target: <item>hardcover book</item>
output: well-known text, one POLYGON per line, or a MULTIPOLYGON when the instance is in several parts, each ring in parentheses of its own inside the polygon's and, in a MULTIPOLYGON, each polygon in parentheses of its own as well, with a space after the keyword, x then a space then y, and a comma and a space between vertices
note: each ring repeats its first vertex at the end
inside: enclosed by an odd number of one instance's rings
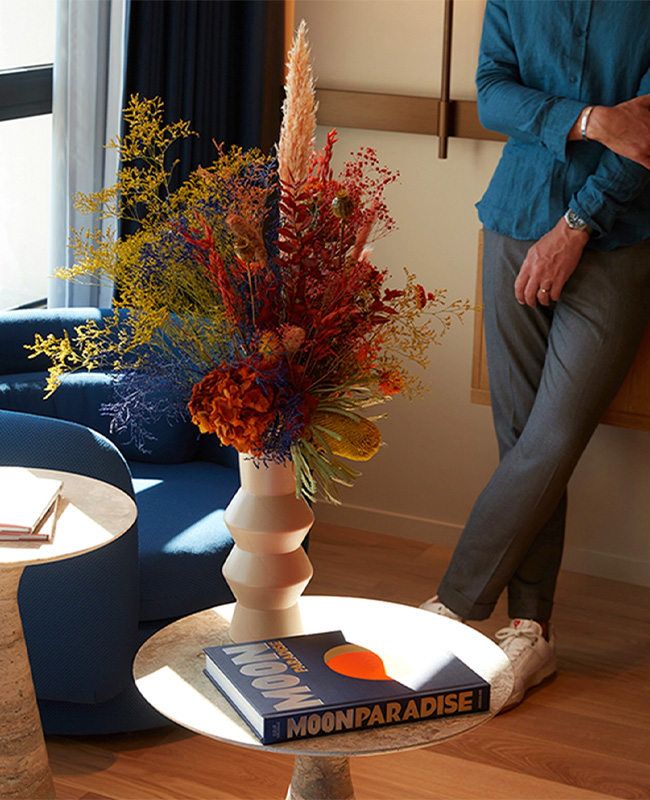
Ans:
POLYGON ((4 467, 0 474, 0 541, 49 541, 53 534, 56 505, 62 486, 61 480, 36 476, 28 469, 20 467, 4 467))
POLYGON ((489 710, 490 684, 450 651, 435 644, 412 646, 396 644, 379 653, 347 641, 341 630, 206 648, 206 673, 264 744, 382 726, 489 710))

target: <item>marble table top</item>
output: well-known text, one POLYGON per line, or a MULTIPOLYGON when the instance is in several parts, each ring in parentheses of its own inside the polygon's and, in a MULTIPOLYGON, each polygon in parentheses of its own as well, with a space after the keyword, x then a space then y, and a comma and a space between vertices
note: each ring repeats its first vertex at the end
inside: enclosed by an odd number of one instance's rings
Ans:
MULTIPOLYGON (((29 472, 39 476, 60 479, 63 484, 56 512, 54 537, 51 542, 5 541, 0 542, 0 564, 24 565, 58 560, 81 554, 99 548, 127 531, 136 519, 137 509, 134 500, 115 486, 89 477, 61 471, 30 468, 29 472)), ((0 482, 5 468, 0 467, 0 482)))
POLYGON ((297 755, 345 756, 378 754, 417 748, 449 739, 486 722, 503 706, 511 694, 513 682, 512 670, 505 654, 494 642, 468 626, 413 607, 371 599, 333 596, 303 596, 299 603, 305 633, 341 629, 349 641, 376 650, 390 637, 397 641, 420 641, 423 646, 440 646, 450 649, 491 684, 491 704, 488 712, 399 724, 273 744, 263 745, 226 699, 204 674, 204 647, 230 643, 228 628, 235 604, 216 607, 181 619, 167 626, 145 642, 135 659, 134 674, 138 688, 147 700, 164 715, 188 729, 215 739, 250 748, 259 748, 297 755))

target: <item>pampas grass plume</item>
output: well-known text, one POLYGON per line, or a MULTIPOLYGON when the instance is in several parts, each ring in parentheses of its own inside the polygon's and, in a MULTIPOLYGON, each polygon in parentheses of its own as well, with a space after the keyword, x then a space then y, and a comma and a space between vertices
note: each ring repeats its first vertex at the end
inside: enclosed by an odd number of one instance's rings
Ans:
POLYGON ((279 175, 285 186, 294 187, 301 185, 308 177, 311 158, 314 146, 317 107, 311 66, 306 23, 302 20, 295 35, 293 44, 288 57, 283 116, 278 147, 279 175))

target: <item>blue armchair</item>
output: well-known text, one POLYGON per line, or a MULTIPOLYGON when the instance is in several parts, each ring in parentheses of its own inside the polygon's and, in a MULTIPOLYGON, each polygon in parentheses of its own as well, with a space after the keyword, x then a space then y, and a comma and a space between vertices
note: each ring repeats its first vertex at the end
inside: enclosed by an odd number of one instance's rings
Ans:
POLYGON ((191 423, 159 424, 147 455, 109 432, 108 419, 99 413, 100 404, 111 401, 112 377, 107 373, 85 372, 67 376, 51 398, 43 400, 48 363, 43 357, 30 359, 24 345, 33 342, 35 333, 59 335, 92 318, 99 319, 108 312, 91 308, 0 312, 0 464, 53 468, 85 474, 113 483, 137 499, 138 521, 128 533, 102 549, 64 561, 26 567, 18 597, 45 733, 75 734, 119 732, 153 727, 167 722, 139 696, 131 675, 131 663, 138 646, 161 626, 178 617, 234 599, 220 571, 233 543, 223 521, 223 511, 239 485, 236 452, 221 446, 214 436, 201 436, 191 423))

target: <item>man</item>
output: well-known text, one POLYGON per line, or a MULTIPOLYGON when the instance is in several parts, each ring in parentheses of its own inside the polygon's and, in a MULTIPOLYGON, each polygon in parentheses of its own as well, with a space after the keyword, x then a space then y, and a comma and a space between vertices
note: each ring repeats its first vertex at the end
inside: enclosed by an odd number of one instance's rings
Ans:
POLYGON ((650 314, 650 1, 640 0, 487 0, 477 77, 479 114, 484 126, 510 136, 489 187, 477 207, 485 230, 483 271, 486 341, 494 422, 501 462, 474 506, 437 594, 421 607, 455 618, 480 620, 489 617, 502 591, 507 588, 510 626, 496 633, 515 670, 515 690, 506 707, 515 706, 529 689, 556 672, 555 636, 549 621, 563 546, 568 480, 601 417, 628 372, 650 314))

